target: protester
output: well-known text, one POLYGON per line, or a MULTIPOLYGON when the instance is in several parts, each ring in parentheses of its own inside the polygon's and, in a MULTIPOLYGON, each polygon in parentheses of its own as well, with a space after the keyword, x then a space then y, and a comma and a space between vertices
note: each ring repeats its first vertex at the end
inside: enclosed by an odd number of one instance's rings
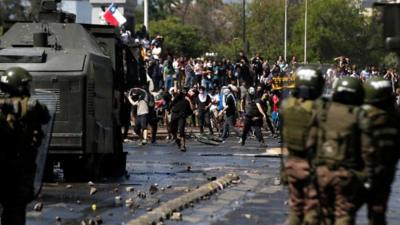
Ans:
POLYGON ((246 141, 248 132, 253 128, 255 136, 260 143, 265 146, 263 137, 261 132, 261 128, 264 120, 266 119, 266 115, 263 110, 260 103, 260 99, 257 98, 256 91, 254 87, 250 87, 241 102, 241 109, 244 113, 244 126, 240 142, 243 147, 246 141))
POLYGON ((197 97, 195 102, 197 111, 199 124, 200 130, 200 134, 204 134, 204 128, 205 126, 209 129, 210 135, 213 135, 213 130, 211 126, 210 117, 210 112, 209 110, 212 104, 212 100, 210 96, 207 92, 205 87, 201 86, 199 90, 199 93, 197 97))
POLYGON ((169 111, 171 112, 171 120, 170 127, 171 133, 176 143, 182 152, 186 152, 186 135, 185 131, 186 125, 186 121, 187 117, 193 113, 193 106, 190 99, 186 95, 186 93, 180 91, 175 88, 171 90, 173 96, 172 101, 169 107, 169 111))
POLYGON ((135 133, 139 136, 140 144, 145 146, 148 142, 147 138, 147 134, 148 128, 147 130, 149 115, 149 109, 148 102, 149 97, 144 89, 136 88, 132 88, 134 89, 131 89, 127 97, 132 106, 136 107, 135 125, 134 129, 135 133))

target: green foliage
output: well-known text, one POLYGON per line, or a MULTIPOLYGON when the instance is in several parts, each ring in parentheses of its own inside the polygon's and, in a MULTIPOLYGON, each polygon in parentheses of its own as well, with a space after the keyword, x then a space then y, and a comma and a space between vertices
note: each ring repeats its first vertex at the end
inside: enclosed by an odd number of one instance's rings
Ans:
POLYGON ((155 36, 156 31, 157 32, 164 36, 164 51, 178 56, 195 57, 201 55, 207 51, 209 46, 206 39, 205 41, 200 35, 197 28, 192 26, 181 24, 179 19, 175 17, 168 17, 167 19, 158 21, 153 21, 150 23, 151 31, 151 36, 155 36))
MULTIPOLYGON (((199 56, 206 52, 218 52, 220 56, 234 58, 239 50, 243 50, 242 33, 243 27, 242 2, 226 3, 222 0, 149 0, 149 15, 151 36, 158 32, 165 37, 164 53, 168 51, 176 55, 193 56, 199 56)), ((376 12, 371 17, 365 16, 357 4, 361 0, 308 0, 308 49, 308 62, 315 62, 332 63, 334 57, 344 55, 351 58, 352 63, 363 65, 368 64, 392 64, 393 57, 386 56, 381 35, 382 28, 379 16, 376 12)), ((284 54, 284 0, 253 0, 246 2, 245 18, 246 22, 246 39, 249 43, 250 49, 249 56, 259 53, 265 58, 275 60, 277 56, 284 54)), ((304 0, 289 1, 288 26, 288 61, 292 55, 296 55, 299 61, 303 61, 304 43, 304 0)), ((28 19, 29 13, 37 11, 40 0, 0 0, 0 27, 8 19, 28 19)), ((143 6, 138 6, 136 10, 136 28, 143 22, 143 6)))
POLYGON ((38 13, 39 8, 40 0, 31 0, 27 1, 23 0, 0 0, 0 25, 4 25, 6 20, 28 20, 32 17, 31 16, 37 13, 38 13))
POLYGON ((150 0, 148 1, 149 7, 149 19, 152 20, 161 20, 165 19, 170 15, 173 13, 175 7, 180 4, 180 1, 178 0, 150 0))
POLYGON ((384 58, 383 62, 386 67, 391 68, 398 68, 399 64, 399 58, 397 54, 395 53, 390 53, 388 54, 387 54, 384 58))
POLYGON ((212 45, 210 50, 214 52, 218 52, 219 56, 223 57, 224 58, 235 59, 237 56, 240 50, 242 50, 243 46, 242 39, 238 38, 235 38, 230 41, 225 43, 217 43, 213 45, 212 45))
MULTIPOLYGON (((382 30, 378 15, 374 15, 370 17, 365 16, 362 11, 357 5, 359 2, 355 1, 341 0, 308 0, 307 37, 307 61, 314 62, 333 63, 333 58, 342 55, 350 57, 353 63, 364 64, 377 64, 382 60, 383 54, 381 34, 382 30)), ((284 26, 284 1, 274 0, 269 1, 255 0, 251 2, 249 9, 248 28, 248 38, 250 42, 252 53, 258 52, 270 59, 283 54, 284 26)), ((305 5, 303 0, 298 4, 289 4, 288 15, 288 61, 290 56, 296 55, 301 62, 304 55, 304 41, 305 5)))

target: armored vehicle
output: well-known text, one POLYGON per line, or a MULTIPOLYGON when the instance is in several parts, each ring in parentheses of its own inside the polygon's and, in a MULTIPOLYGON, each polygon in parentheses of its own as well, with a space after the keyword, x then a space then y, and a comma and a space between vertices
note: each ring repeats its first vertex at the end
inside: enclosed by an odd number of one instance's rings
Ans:
POLYGON ((57 10, 56 4, 59 0, 43 0, 38 22, 16 23, 0 38, 0 74, 11 67, 20 66, 29 71, 33 77, 32 88, 36 90, 42 90, 53 93, 57 96, 57 104, 55 120, 47 159, 46 172, 47 178, 52 176, 55 163, 62 168, 66 179, 73 178, 92 179, 112 175, 121 175, 125 172, 126 156, 122 147, 121 129, 119 123, 119 102, 121 95, 123 59, 121 46, 118 37, 120 32, 112 26, 84 25, 74 23, 74 16, 57 10))

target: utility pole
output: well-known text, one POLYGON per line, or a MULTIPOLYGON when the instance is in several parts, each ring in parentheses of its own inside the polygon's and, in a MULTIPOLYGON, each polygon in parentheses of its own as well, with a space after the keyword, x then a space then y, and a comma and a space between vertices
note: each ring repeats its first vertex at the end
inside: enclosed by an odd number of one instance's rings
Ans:
POLYGON ((144 0, 144 25, 146 28, 147 33, 149 33, 149 29, 148 18, 148 0, 144 0))
POLYGON ((307 62, 307 22, 308 6, 308 0, 305 0, 305 16, 304 33, 304 64, 308 63, 307 62))
POLYGON ((288 15, 288 0, 284 0, 285 6, 285 13, 284 17, 285 15, 284 22, 284 59, 286 63, 287 60, 287 35, 288 17, 287 19, 288 15))

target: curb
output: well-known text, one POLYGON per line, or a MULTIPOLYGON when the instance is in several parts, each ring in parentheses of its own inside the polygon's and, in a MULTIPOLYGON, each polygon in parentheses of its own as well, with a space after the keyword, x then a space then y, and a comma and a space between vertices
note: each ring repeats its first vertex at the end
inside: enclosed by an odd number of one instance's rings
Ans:
POLYGON ((174 212, 182 211, 184 209, 188 207, 191 203, 198 202, 206 197, 218 192, 218 190, 222 190, 233 182, 239 180, 239 176, 234 173, 229 173, 223 177, 211 182, 204 185, 193 191, 183 195, 175 199, 168 201, 152 211, 145 214, 136 219, 130 221, 125 225, 152 225, 158 222, 163 221, 169 219, 174 212))

